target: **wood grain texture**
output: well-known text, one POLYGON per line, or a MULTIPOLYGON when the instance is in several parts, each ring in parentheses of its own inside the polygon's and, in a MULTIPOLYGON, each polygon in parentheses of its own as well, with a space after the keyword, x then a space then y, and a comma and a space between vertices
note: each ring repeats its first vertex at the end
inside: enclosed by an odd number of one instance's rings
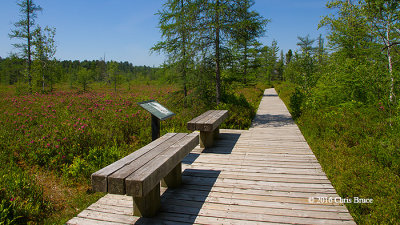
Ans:
POLYGON ((210 110, 208 111, 207 111, 195 118, 191 120, 187 123, 187 128, 188 130, 192 130, 192 131, 196 130, 196 123, 200 120, 212 113, 213 113, 214 110, 210 110))
POLYGON ((152 149, 161 144, 166 140, 172 137, 177 134, 172 133, 168 133, 140 149, 125 157, 103 168, 96 172, 91 175, 92 187, 94 191, 99 192, 107 192, 108 189, 107 184, 107 177, 123 167, 128 164, 145 154, 147 153, 152 149))
POLYGON ((190 151, 199 144, 199 139, 197 133, 192 133, 185 136, 166 150, 160 154, 159 154, 146 164, 138 169, 137 171, 126 178, 126 194, 130 196, 139 197, 146 195, 148 192, 154 188, 154 186, 159 184, 161 179, 167 175, 177 164, 181 162, 184 157, 189 154, 190 151))
MULTIPOLYGON (((108 179, 108 193, 117 194, 125 194, 125 179, 130 175, 135 172, 142 167, 143 167, 149 162, 154 159, 157 155, 161 154, 165 151, 171 146, 182 139, 186 134, 178 133, 166 140, 164 142, 142 155, 123 167, 116 171, 112 174, 108 176, 107 181, 108 179)), ((146 167, 150 170, 153 169, 146 167)))
POLYGON ((309 202, 309 198, 316 198, 320 197, 335 198, 339 197, 298 128, 291 118, 285 106, 273 89, 267 89, 264 94, 251 128, 247 131, 220 129, 220 137, 211 148, 203 149, 198 146, 183 160, 182 169, 182 180, 183 184, 182 188, 169 189, 161 188, 161 205, 160 212, 151 220, 145 220, 132 216, 132 200, 130 196, 114 195, 108 194, 69 222, 69 224, 94 224, 93 221, 98 220, 100 224, 248 224, 356 224, 344 204, 325 204, 309 202), (123 223, 120 216, 127 216, 123 223))
POLYGON ((221 123, 226 119, 228 115, 228 111, 226 110, 209 110, 198 117, 188 122, 187 127, 190 130, 194 130, 210 132, 216 130, 214 129, 218 128, 221 123))

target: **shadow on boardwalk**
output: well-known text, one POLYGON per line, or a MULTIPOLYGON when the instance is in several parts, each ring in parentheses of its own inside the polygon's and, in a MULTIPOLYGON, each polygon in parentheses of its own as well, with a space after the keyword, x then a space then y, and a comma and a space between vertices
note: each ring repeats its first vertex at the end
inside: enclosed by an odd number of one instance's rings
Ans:
POLYGON ((290 115, 277 114, 273 115, 269 114, 264 114, 260 115, 257 115, 253 121, 252 123, 252 127, 281 127, 294 124, 294 122, 290 115))
POLYGON ((235 146, 241 135, 242 134, 234 133, 222 133, 219 135, 219 139, 215 142, 215 146, 211 147, 212 148, 207 148, 202 151, 202 153, 224 154, 231 154, 233 149, 235 146))
POLYGON ((263 94, 264 97, 278 97, 278 94, 263 94))
POLYGON ((204 204, 209 196, 214 185, 222 171, 212 170, 186 169, 183 173, 183 187, 173 189, 169 188, 161 195, 161 206, 160 211, 155 218, 139 218, 135 224, 188 224, 194 224, 198 215, 202 209, 204 204))

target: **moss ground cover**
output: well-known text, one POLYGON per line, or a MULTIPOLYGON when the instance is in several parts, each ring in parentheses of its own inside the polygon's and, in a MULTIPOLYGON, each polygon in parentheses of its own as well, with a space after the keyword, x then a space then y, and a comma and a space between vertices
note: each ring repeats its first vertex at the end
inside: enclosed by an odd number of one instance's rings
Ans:
POLYGON ((218 108, 230 110, 230 116, 223 125, 223 128, 246 129, 250 126, 265 86, 237 87, 230 93, 225 94, 223 102, 217 107, 192 96, 184 107, 183 95, 175 86, 151 84, 136 84, 115 93, 108 88, 96 86, 89 92, 82 93, 67 87, 61 87, 53 93, 16 96, 8 87, 2 90, 9 90, 0 93, 0 145, 1 149, 0 160, 0 210, 0 223, 11 224, 25 223, 40 224, 62 224, 103 195, 99 193, 92 193, 90 187, 90 174, 141 147, 151 141, 150 114, 138 106, 136 102, 155 99, 177 115, 161 123, 161 135, 170 132, 189 132, 186 128, 186 122, 209 109, 218 108))

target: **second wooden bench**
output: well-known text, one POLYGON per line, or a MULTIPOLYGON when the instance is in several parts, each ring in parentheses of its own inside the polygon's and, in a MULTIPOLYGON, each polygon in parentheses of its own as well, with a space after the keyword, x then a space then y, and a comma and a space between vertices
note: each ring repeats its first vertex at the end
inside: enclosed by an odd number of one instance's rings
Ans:
POLYGON ((196 131, 194 130, 200 131, 200 146, 204 148, 210 147, 214 144, 214 139, 218 137, 219 133, 219 127, 222 122, 228 117, 228 110, 210 110, 206 112, 188 122, 187 127, 189 130, 196 131))

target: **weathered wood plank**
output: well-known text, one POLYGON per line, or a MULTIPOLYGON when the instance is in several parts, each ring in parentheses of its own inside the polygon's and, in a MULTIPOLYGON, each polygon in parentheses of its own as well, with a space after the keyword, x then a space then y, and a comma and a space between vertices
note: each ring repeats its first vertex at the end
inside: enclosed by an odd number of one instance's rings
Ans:
POLYGON ((127 195, 140 197, 146 195, 153 187, 159 183, 162 178, 166 175, 199 143, 198 134, 196 133, 192 133, 187 135, 178 142, 173 145, 161 154, 158 155, 151 161, 126 178, 126 191, 127 195))
POLYGON ((152 149, 157 146, 161 144, 166 140, 175 135, 174 133, 169 133, 165 135, 147 145, 142 148, 123 158, 103 168, 96 172, 91 175, 92 185, 93 190, 97 192, 107 192, 107 177, 127 164, 128 164, 139 157, 145 154, 152 149))
POLYGON ((276 196, 281 197, 306 198, 314 197, 315 198, 323 196, 328 198, 330 197, 334 198, 339 196, 333 191, 329 193, 325 192, 325 193, 312 192, 294 191, 278 191, 262 189, 255 189, 235 187, 227 187, 213 186, 186 184, 185 184, 184 188, 190 190, 195 190, 215 192, 232 193, 246 194, 257 195, 276 196))
POLYGON ((244 220, 258 222, 263 222, 286 223, 293 223, 294 219, 296 224, 350 224, 355 225, 354 221, 349 220, 345 219, 341 220, 339 219, 313 218, 305 216, 301 217, 287 216, 266 214, 245 212, 241 212, 226 210, 226 211, 219 209, 211 209, 201 208, 200 210, 195 208, 174 206, 161 208, 165 212, 169 212, 182 214, 197 215, 205 216, 210 217, 214 217, 234 219, 244 220))
POLYGON ((207 173, 200 174, 196 172, 185 172, 184 174, 185 176, 196 177, 214 178, 225 179, 247 180, 256 181, 278 182, 291 183, 315 184, 330 184, 330 182, 327 178, 325 179, 316 179, 304 178, 288 177, 268 176, 266 175, 262 176, 258 176, 252 173, 240 174, 230 173, 226 173, 224 172, 220 174, 216 175, 207 174, 207 173))
POLYGON ((308 188, 300 187, 278 186, 268 186, 262 185, 256 186, 249 184, 237 183, 235 179, 227 180, 229 179, 217 179, 215 182, 215 178, 207 178, 189 177, 183 176, 183 181, 185 184, 196 185, 212 186, 226 188, 234 188, 249 189, 260 190, 277 191, 294 192, 317 193, 321 193, 321 194, 325 193, 329 194, 336 193, 335 189, 331 188, 308 188))
POLYGON ((187 128, 190 130, 196 130, 210 132, 214 130, 221 124, 223 120, 227 118, 228 114, 228 110, 209 110, 198 117, 188 122, 187 128))
POLYGON ((297 162, 293 161, 289 163, 284 161, 285 162, 279 161, 271 161, 267 159, 263 160, 251 160, 246 158, 244 161, 244 159, 229 157, 216 157, 212 158, 200 157, 196 159, 197 164, 198 163, 207 163, 211 160, 216 160, 220 162, 224 165, 236 165, 247 166, 270 167, 289 168, 310 169, 321 169, 321 167, 319 163, 314 161, 314 162, 309 161, 297 162))
POLYGON ((163 211, 170 211, 172 207, 170 206, 177 206, 177 209, 173 209, 173 211, 179 211, 181 207, 185 207, 190 208, 196 213, 200 208, 210 210, 218 210, 234 212, 245 213, 252 213, 268 215, 272 215, 290 217, 304 217, 318 219, 343 220, 352 220, 352 217, 346 212, 327 212, 303 210, 295 210, 284 208, 271 208, 257 207, 245 205, 234 205, 211 203, 209 202, 205 203, 192 201, 168 199, 168 204, 160 209, 163 211))
POLYGON ((235 171, 242 172, 240 171, 249 172, 254 172, 256 173, 264 171, 267 173, 273 173, 294 174, 299 174, 299 175, 303 174, 307 175, 316 174, 324 175, 324 172, 320 169, 299 169, 291 168, 269 167, 249 166, 245 166, 241 167, 237 165, 229 165, 214 163, 199 163, 195 162, 190 165, 186 165, 185 168, 196 169, 194 168, 203 169, 207 169, 211 168, 214 170, 220 170, 235 171))
POLYGON ((133 224, 140 218, 126 215, 112 214, 95 211, 89 210, 85 210, 78 214, 78 217, 83 218, 94 220, 105 221, 113 222, 121 224, 133 224))
POLYGON ((211 117, 212 117, 218 113, 218 110, 209 110, 212 112, 210 113, 206 116, 197 121, 195 124, 196 127, 195 130, 202 131, 204 131, 205 128, 204 125, 210 118, 211 117))
POLYGON ((323 174, 300 175, 294 174, 286 174, 264 173, 260 172, 254 173, 256 172, 234 171, 235 172, 229 171, 218 171, 218 175, 214 170, 209 170, 189 169, 188 168, 184 170, 183 175, 186 176, 193 177, 197 177, 222 178, 223 175, 236 175, 245 177, 249 177, 272 178, 287 178, 291 179, 296 178, 301 179, 320 180, 323 182, 329 182, 328 178, 323 174))
MULTIPOLYGON (((68 225, 103 225, 120 225, 122 224, 117 222, 103 221, 95 219, 91 219, 79 217, 74 217, 76 218, 73 218, 66 223, 68 225)), ((133 224, 132 222, 131 224, 133 224)))
POLYGON ((208 121, 204 122, 203 126, 203 130, 200 131, 213 131, 218 127, 219 127, 222 122, 228 117, 228 110, 218 110, 216 114, 211 117, 212 116, 208 116, 210 117, 208 121))
POLYGON ((214 113, 215 110, 210 110, 208 111, 207 111, 195 118, 191 120, 187 123, 187 129, 190 130, 194 131, 198 128, 196 128, 196 124, 201 120, 211 114, 214 113))
POLYGON ((128 164, 116 171, 112 174, 108 176, 107 180, 108 182, 108 193, 117 194, 125 194, 125 178, 133 173, 143 166, 170 147, 183 138, 187 134, 179 133, 165 140, 164 142, 143 154, 142 154, 134 160, 128 164))
MULTIPOLYGON (((219 224, 240 225, 278 225, 275 223, 250 221, 238 219, 234 219, 218 217, 214 217, 198 215, 194 215, 179 213, 170 212, 164 213, 166 212, 161 212, 158 217, 159 218, 165 220, 163 221, 167 221, 182 222, 192 224, 219 224)), ((280 224, 284 225, 287 223, 281 223, 280 224)))

